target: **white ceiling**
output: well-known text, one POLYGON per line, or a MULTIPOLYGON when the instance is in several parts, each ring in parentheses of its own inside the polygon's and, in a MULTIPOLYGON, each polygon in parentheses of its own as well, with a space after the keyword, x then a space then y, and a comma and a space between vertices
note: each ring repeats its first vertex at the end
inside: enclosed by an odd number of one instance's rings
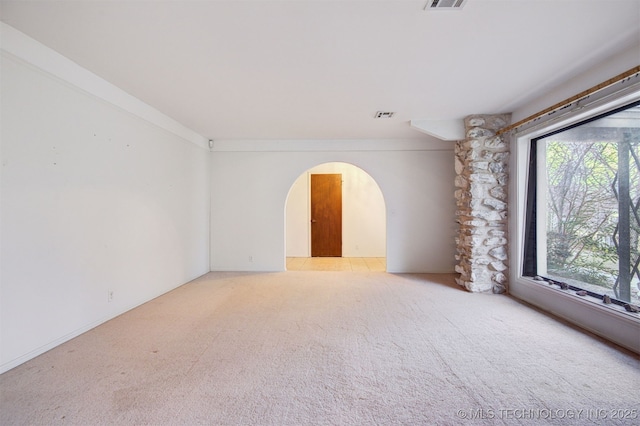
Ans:
POLYGON ((425 138, 423 134, 410 127, 409 120, 456 120, 472 113, 509 113, 541 93, 621 49, 640 43, 640 0, 470 0, 460 11, 424 11, 426 0, 351 1, 347 0, 231 1, 115 1, 80 0, 70 1, 0 1, 0 19, 210 139, 356 139, 425 138), (373 119, 377 110, 397 112, 392 119, 373 119))

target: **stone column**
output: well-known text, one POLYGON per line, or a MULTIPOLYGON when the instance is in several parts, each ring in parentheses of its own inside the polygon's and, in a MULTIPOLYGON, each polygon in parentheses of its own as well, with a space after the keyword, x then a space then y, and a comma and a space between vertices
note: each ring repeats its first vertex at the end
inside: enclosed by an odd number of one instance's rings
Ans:
POLYGON ((465 118, 466 139, 456 142, 455 151, 456 190, 455 195, 457 206, 456 218, 459 225, 459 231, 456 240, 457 249, 455 270, 461 275, 455 280, 470 292, 485 292, 504 293, 507 287, 508 252, 507 247, 507 196, 509 145, 504 135, 496 136, 496 132, 510 122, 510 114, 503 115, 476 115, 465 118))

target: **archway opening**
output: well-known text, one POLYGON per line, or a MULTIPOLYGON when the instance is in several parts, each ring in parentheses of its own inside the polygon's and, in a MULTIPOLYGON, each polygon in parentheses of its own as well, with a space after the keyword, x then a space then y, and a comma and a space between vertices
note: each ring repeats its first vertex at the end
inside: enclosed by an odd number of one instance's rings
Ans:
POLYGON ((285 253, 287 270, 356 270, 360 271, 373 270, 386 270, 386 208, 382 191, 372 176, 359 167, 343 162, 332 162, 318 165, 302 173, 294 182, 290 188, 285 207, 285 253), (313 238, 317 238, 317 231, 312 232, 313 223, 312 198, 312 175, 340 175, 342 183, 341 200, 341 256, 317 257, 312 256, 313 238))

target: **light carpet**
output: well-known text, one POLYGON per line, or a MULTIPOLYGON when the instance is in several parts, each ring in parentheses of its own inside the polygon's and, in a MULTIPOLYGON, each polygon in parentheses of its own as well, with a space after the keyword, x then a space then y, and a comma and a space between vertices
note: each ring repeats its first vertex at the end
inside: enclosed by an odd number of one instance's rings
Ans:
POLYGON ((70 424, 87 425, 365 425, 588 424, 639 424, 640 357, 526 306, 506 295, 468 294, 453 283, 453 275, 406 274, 397 275, 380 272, 285 272, 281 273, 211 273, 112 320, 0 376, 0 425, 70 424))

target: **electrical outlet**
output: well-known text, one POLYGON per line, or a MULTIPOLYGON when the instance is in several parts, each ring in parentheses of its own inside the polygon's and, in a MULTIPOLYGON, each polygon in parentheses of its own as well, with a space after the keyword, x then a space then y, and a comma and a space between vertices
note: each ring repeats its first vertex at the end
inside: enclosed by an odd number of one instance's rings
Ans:
POLYGON ((109 290, 108 293, 108 302, 112 302, 114 297, 114 292, 113 290, 109 290))

